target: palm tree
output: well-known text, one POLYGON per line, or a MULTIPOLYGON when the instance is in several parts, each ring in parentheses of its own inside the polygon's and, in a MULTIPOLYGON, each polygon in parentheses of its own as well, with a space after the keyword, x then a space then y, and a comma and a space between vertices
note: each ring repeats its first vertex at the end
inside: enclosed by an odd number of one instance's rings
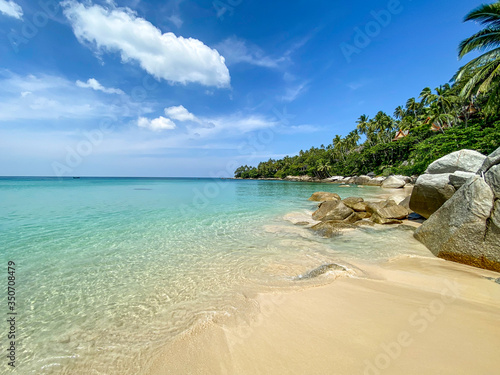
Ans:
POLYGON ((408 111, 401 106, 399 106, 395 109, 394 116, 395 118, 399 120, 401 120, 407 116, 408 112, 408 111))
POLYGON ((407 100, 406 107, 407 111, 413 115, 416 120, 421 113, 422 107, 422 106, 420 102, 418 102, 414 97, 407 100))
POLYGON ((453 121, 454 117, 448 113, 444 113, 437 103, 432 103, 430 107, 428 107, 426 112, 427 118, 428 123, 437 127, 440 131, 444 133, 444 129, 453 121))
POLYGON ((475 21, 485 26, 484 29, 476 33, 470 37, 462 41, 459 46, 459 59, 474 51, 478 52, 487 51, 480 56, 474 59, 460 69, 453 79, 456 81, 466 80, 461 94, 472 101, 477 96, 483 94, 489 94, 489 98, 485 109, 490 113, 494 112, 499 106, 500 82, 500 0, 492 4, 484 4, 473 10, 465 17, 464 22, 471 21, 475 21))
POLYGON ((370 118, 366 115, 361 115, 357 121, 357 128, 359 131, 359 133, 364 134, 366 135, 368 131, 369 119, 370 118))
POLYGON ((431 105, 436 99, 436 97, 432 92, 432 90, 428 87, 427 87, 423 89, 419 97, 420 98, 422 99, 421 103, 425 106, 431 105))

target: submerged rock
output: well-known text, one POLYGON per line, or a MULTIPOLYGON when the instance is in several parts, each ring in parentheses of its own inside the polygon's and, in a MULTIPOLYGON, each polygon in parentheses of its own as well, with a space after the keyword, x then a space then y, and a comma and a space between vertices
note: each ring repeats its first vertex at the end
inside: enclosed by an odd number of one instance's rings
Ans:
POLYGON ((352 224, 340 221, 336 221, 332 220, 330 221, 325 221, 315 225, 310 228, 319 234, 324 237, 328 237, 329 238, 339 236, 341 235, 343 230, 350 229, 354 229, 357 227, 352 224))
POLYGON ((341 198, 338 194, 329 192, 314 192, 309 199, 311 201, 317 201, 319 202, 337 200, 341 200, 341 198))
POLYGON ((343 266, 333 263, 329 264, 322 265, 304 274, 300 275, 295 278, 295 280, 304 280, 314 278, 319 276, 327 272, 332 270, 335 271, 347 271, 347 269, 343 266))

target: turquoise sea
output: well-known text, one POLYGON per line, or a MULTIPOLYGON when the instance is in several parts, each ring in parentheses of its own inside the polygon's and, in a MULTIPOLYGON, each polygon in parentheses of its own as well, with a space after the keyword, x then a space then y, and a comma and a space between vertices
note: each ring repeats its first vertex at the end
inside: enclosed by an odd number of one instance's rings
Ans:
MULTIPOLYGON (((16 263, 17 355, 17 374, 139 374, 152 353, 177 335, 204 321, 228 317, 249 307, 254 293, 309 286, 334 281, 333 275, 326 275, 310 280, 301 280, 296 277, 321 265, 334 262, 345 265, 382 261, 404 254, 431 256, 413 239, 411 230, 399 228, 365 228, 334 239, 325 239, 283 218, 291 212, 304 214, 315 209, 316 203, 306 200, 315 191, 335 191, 343 197, 356 196, 373 199, 382 194, 379 187, 356 187, 344 188, 334 185, 272 181, 254 181, 205 179, 79 178, 5 178, 0 178, 0 245, 5 273, 8 260, 16 263)), ((7 327, 4 323, 1 342, 5 341, 7 327)), ((5 360, 1 372, 7 373, 5 360)))

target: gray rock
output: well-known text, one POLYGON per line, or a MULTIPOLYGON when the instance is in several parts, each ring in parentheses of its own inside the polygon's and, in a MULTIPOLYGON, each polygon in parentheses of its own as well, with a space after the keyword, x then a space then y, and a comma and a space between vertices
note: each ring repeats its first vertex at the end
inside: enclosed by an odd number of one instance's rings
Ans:
POLYGON ((487 171, 485 175, 485 179, 486 181, 493 191, 496 199, 500 199, 500 165, 494 165, 487 171))
POLYGON ((355 197, 348 197, 341 201, 347 206, 355 211, 358 211, 363 212, 361 211, 366 211, 366 204, 364 204, 364 200, 363 198, 355 197))
POLYGON ((438 210, 446 201, 452 197, 456 190, 449 182, 450 173, 445 173, 441 174, 425 174, 420 176, 417 180, 411 196, 409 205, 410 209, 426 218, 438 210))
POLYGON ((381 217, 379 214, 375 213, 374 213, 371 218, 371 219, 374 223, 381 224, 400 224, 403 222, 397 219, 390 219, 381 217))
POLYGON ((485 159, 483 163, 477 172, 478 174, 482 174, 486 173, 489 169, 496 165, 500 164, 500 147, 487 157, 485 159))
POLYGON ((308 200, 313 201, 324 202, 322 201, 340 200, 341 198, 338 194, 329 192, 314 192, 308 200))
POLYGON ((381 201, 383 202, 370 202, 366 203, 366 212, 373 214, 379 209, 385 207, 386 203, 386 202, 381 201))
POLYGON ((410 213, 412 212, 409 206, 409 204, 411 196, 407 196, 404 200, 399 203, 399 205, 403 207, 410 213))
POLYGON ((324 180, 326 180, 332 182, 337 182, 345 178, 342 176, 332 176, 330 177, 324 180))
POLYGON ((365 185, 374 186, 381 186, 383 182, 384 182, 386 178, 384 177, 376 177, 374 178, 373 178, 368 181, 367 181, 365 185))
POLYGON ((457 190, 469 179, 475 176, 476 174, 471 172, 457 171, 452 174, 450 174, 449 179, 449 183, 454 186, 455 189, 457 190))
POLYGON ((303 280, 312 278, 317 277, 331 270, 338 271, 346 271, 348 270, 344 267, 340 265, 333 263, 332 264, 328 264, 322 265, 304 274, 300 275, 295 278, 295 280, 303 280))
POLYGON ((365 226, 373 226, 376 224, 372 221, 367 219, 362 219, 364 220, 357 221, 357 222, 353 224, 358 227, 365 226))
POLYGON ((395 176, 391 176, 384 180, 382 184, 381 183, 382 188, 402 188, 405 186, 406 182, 406 181, 402 179, 395 176))
POLYGON ((330 238, 342 235, 342 231, 348 229, 356 229, 357 226, 347 223, 336 221, 325 221, 311 227, 311 229, 321 235, 321 236, 330 238))
POLYGON ((406 219, 409 213, 407 209, 402 206, 398 205, 392 205, 377 209, 374 214, 379 216, 384 219, 406 219))
POLYGON ((364 185, 372 179, 370 177, 365 175, 362 175, 356 178, 355 179, 354 183, 358 185, 364 185))
POLYGON ((494 204, 494 195, 489 185, 479 175, 469 180, 420 227, 415 231, 415 237, 431 250, 436 256, 450 260, 500 272, 500 204, 498 200, 494 204))
POLYGON ((476 173, 487 157, 476 151, 465 149, 448 154, 430 164, 425 172, 427 174, 432 174, 453 173, 457 171, 471 172, 476 173))
POLYGON ((412 182, 412 178, 408 176, 399 175, 395 175, 393 176, 401 180, 405 181, 406 184, 407 182, 407 184, 412 182))
POLYGON ((365 212, 361 213, 355 212, 352 214, 344 220, 343 221, 344 223, 353 224, 367 217, 365 212))
POLYGON ((343 220, 350 216, 354 211, 348 207, 344 205, 341 201, 327 201, 320 204, 318 210, 315 211, 312 216, 314 220, 326 221, 333 220, 343 220))
POLYGON ((368 177, 373 178, 377 175, 373 172, 369 172, 367 175, 368 177))

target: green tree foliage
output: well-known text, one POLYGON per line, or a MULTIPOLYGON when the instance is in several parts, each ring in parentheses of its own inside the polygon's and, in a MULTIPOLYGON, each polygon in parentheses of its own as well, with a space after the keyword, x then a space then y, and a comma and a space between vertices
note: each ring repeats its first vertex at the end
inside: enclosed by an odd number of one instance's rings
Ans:
POLYGON ((485 154, 490 153, 500 146, 500 45, 500 1, 490 5, 483 5, 468 14, 464 21, 476 21, 484 25, 484 29, 463 41, 459 47, 459 58, 473 51, 488 51, 461 68, 452 79, 452 84, 446 84, 433 90, 428 87, 424 88, 418 98, 409 98, 405 105, 397 107, 392 116, 380 111, 372 118, 362 114, 356 122, 356 128, 344 137, 337 135, 333 138, 332 143, 319 148, 313 147, 294 156, 287 156, 280 160, 270 160, 260 163, 257 167, 241 166, 235 172, 235 178, 283 178, 287 176, 307 175, 322 179, 334 175, 352 176, 371 172, 387 175, 391 173, 412 174, 421 174, 431 162, 451 152, 466 148, 476 150, 485 154), (404 137, 394 140, 395 135, 402 131, 404 137))

